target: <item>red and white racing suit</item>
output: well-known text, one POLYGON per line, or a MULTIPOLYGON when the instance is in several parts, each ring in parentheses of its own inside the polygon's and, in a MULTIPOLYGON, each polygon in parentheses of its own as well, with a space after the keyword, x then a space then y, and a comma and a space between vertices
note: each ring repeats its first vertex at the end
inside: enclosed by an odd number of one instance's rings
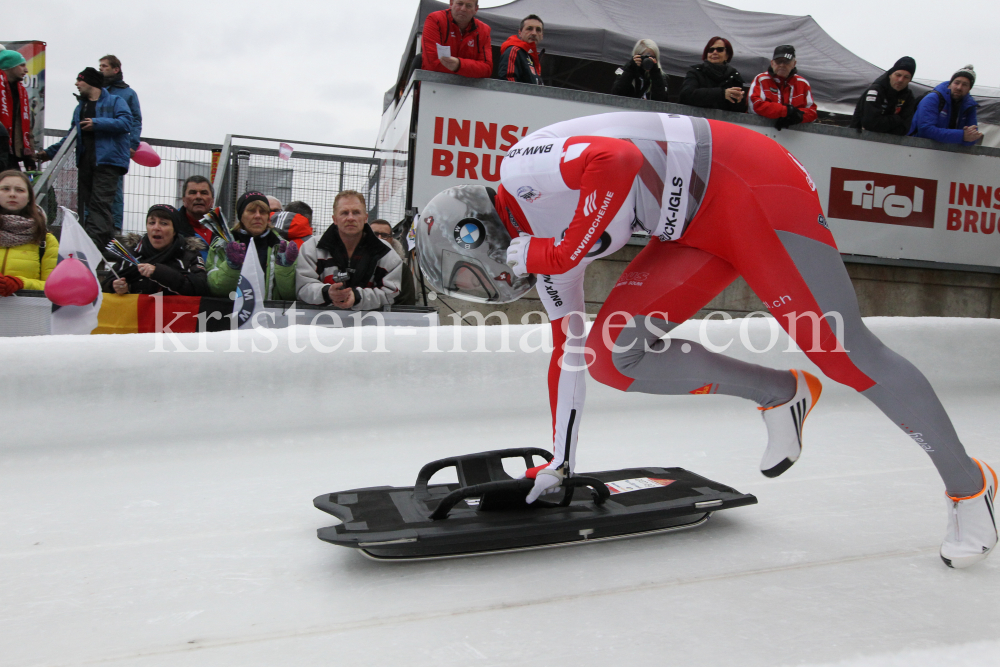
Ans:
POLYGON ((710 134, 706 120, 674 115, 621 112, 566 121, 536 131, 511 148, 502 163, 496 206, 512 237, 524 232, 532 236, 527 259, 527 270, 538 275, 537 291, 552 323, 555 349, 548 374, 550 401, 553 416, 554 468, 568 460, 571 470, 585 394, 585 371, 593 356, 584 348, 585 330, 584 271, 593 260, 613 254, 628 242, 634 230, 648 232, 665 240, 678 239, 696 212, 706 182, 710 156, 710 134))
POLYGON ((537 290, 551 321, 555 348, 548 376, 555 457, 549 467, 575 467, 575 450, 585 397, 586 369, 601 383, 626 391, 665 394, 721 393, 747 398, 766 408, 789 401, 796 390, 793 375, 719 355, 694 341, 666 346, 660 338, 696 313, 738 276, 742 276, 777 320, 827 376, 861 391, 930 455, 953 497, 978 493, 983 475, 966 453, 948 417, 925 377, 910 363, 884 346, 863 324, 853 288, 831 234, 809 173, 785 148, 758 132, 726 123, 669 114, 619 112, 564 121, 539 130, 512 147, 502 163, 495 208, 512 235, 529 234, 526 271, 538 274, 537 290), (652 237, 645 249, 633 260, 601 308, 588 338, 585 334, 584 270, 591 261, 612 254, 626 244, 634 231, 644 231, 652 237), (835 333, 826 314, 831 313, 842 330, 835 333))

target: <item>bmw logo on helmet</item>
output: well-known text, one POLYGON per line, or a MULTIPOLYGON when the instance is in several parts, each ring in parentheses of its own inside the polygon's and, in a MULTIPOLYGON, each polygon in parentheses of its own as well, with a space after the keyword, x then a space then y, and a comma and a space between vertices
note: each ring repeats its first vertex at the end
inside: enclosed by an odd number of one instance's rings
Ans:
POLYGON ((416 222, 415 238, 418 261, 426 283, 439 293, 481 303, 509 303, 523 296, 533 288, 536 279, 534 275, 515 277, 506 262, 506 253, 511 241, 510 233, 501 221, 494 204, 495 193, 480 185, 458 185, 446 189, 428 201, 416 222))
POLYGON ((454 229, 454 238, 459 245, 467 250, 471 250, 479 247, 486 240, 486 232, 482 223, 474 218, 466 218, 459 222, 454 229))

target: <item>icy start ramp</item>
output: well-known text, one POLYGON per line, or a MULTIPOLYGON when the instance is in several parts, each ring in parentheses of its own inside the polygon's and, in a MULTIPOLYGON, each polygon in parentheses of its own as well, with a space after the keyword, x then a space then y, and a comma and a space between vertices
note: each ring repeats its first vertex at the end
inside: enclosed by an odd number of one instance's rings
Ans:
MULTIPOLYGON (((996 557, 965 571, 948 570, 936 555, 946 522, 942 485, 926 456, 864 399, 830 381, 806 428, 803 458, 779 479, 767 480, 756 471, 766 433, 752 404, 722 396, 659 397, 622 394, 590 382, 578 464, 590 471, 666 464, 691 470, 756 496, 760 503, 721 514, 697 530, 583 547, 450 561, 403 564, 374 563, 315 539, 330 518, 313 508, 312 498, 335 489, 410 485, 423 463, 448 456, 514 446, 548 448, 546 330, 536 327, 381 330, 341 331, 300 327, 288 331, 190 336, 158 342, 153 335, 0 340, 5 416, 0 451, 0 665, 59 665, 548 665, 565 662, 775 665, 988 665, 1000 649, 996 604, 1000 567, 996 557)), ((989 320, 868 319, 871 330, 928 374, 970 450, 987 461, 1000 462, 996 409, 1000 391, 1000 324, 989 320)), ((733 340, 727 354, 777 367, 815 369, 779 335, 772 341, 767 321, 748 323, 708 322, 705 330, 717 346, 733 340)), ((675 336, 698 337, 700 323, 688 323, 675 336)))

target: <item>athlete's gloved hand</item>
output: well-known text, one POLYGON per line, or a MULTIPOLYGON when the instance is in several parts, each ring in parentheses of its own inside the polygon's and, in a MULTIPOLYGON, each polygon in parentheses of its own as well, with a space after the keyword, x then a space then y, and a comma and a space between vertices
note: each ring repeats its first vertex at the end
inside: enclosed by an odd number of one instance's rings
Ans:
POLYGON ((507 251, 507 263, 511 268, 513 273, 519 277, 524 276, 528 274, 526 263, 529 245, 532 237, 526 234, 521 234, 518 238, 512 239, 507 251))
POLYGON ((533 476, 535 480, 535 485, 526 497, 526 503, 530 504, 537 500, 540 496, 557 492, 562 483, 564 476, 562 468, 553 469, 546 467, 530 469, 525 475, 529 478, 533 476))

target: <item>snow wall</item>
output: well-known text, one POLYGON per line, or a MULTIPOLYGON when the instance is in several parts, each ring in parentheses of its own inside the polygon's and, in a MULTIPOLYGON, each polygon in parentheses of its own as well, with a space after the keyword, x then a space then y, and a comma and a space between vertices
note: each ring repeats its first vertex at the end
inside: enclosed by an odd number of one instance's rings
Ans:
MULTIPOLYGON (((19 447, 73 440, 80 444, 101 443, 128 433, 148 443, 208 434, 257 433, 331 428, 380 412, 397 423, 411 421, 449 423, 498 421, 512 411, 545 414, 548 409, 545 378, 551 342, 548 325, 515 326, 411 328, 397 327, 342 329, 302 326, 281 330, 240 331, 201 335, 53 336, 0 340, 0 364, 7 378, 6 413, 18 417, 6 421, 1 447, 19 447)), ((939 393, 951 395, 994 393, 1000 388, 998 341, 1000 321, 956 318, 866 318, 867 325, 892 348, 911 360, 926 374, 939 393)), ((697 339, 705 334, 715 346, 732 342, 725 354, 777 368, 804 368, 820 373, 799 350, 789 351, 789 340, 773 320, 757 318, 748 320, 688 322, 674 332, 674 339, 697 339)), ((646 404, 663 410, 665 397, 625 394, 588 381, 587 414, 646 404)), ((827 381, 825 398, 854 396, 854 391, 827 381)), ((681 398, 685 401, 713 400, 719 397, 681 398)), ((378 421, 365 420, 377 434, 378 421)))

